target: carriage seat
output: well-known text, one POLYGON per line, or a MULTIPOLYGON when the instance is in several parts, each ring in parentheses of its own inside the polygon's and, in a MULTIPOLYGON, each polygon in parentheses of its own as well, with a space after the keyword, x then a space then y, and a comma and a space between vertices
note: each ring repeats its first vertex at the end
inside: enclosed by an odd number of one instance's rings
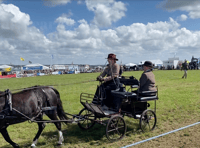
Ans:
POLYGON ((119 78, 120 82, 121 83, 125 85, 126 86, 139 85, 139 82, 135 77, 131 76, 121 76, 123 77, 119 78))
POLYGON ((157 91, 141 91, 143 92, 139 92, 138 99, 138 101, 147 101, 154 100, 158 100, 157 91))
POLYGON ((141 92, 138 94, 137 94, 134 92, 130 92, 122 91, 124 92, 120 91, 115 90, 111 91, 111 94, 115 97, 120 97, 122 99, 127 99, 133 101, 138 101, 140 102, 154 100, 158 100, 157 91, 145 91, 141 92))
POLYGON ((118 97, 122 99, 125 99, 137 101, 137 94, 133 92, 120 91, 116 90, 112 90, 111 93, 114 97, 118 97))

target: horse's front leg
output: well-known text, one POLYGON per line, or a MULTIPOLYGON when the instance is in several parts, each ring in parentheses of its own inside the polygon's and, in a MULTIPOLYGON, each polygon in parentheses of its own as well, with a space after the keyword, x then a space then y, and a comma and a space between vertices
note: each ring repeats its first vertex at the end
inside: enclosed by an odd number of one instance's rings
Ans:
POLYGON ((63 134, 61 130, 58 131, 59 138, 58 145, 62 145, 63 140, 64 142, 63 134))
MULTIPOLYGON (((62 145, 62 143, 64 140, 63 134, 61 130, 61 123, 60 122, 56 122, 54 123, 58 130, 58 134, 59 138, 58 145, 62 145)), ((55 112, 51 113, 53 114, 47 113, 45 114, 52 120, 59 120, 57 117, 55 112)))
POLYGON ((1 130, 0 128, 0 131, 5 140, 9 143, 15 148, 19 148, 19 145, 15 143, 11 140, 6 128, 2 128, 1 130))
POLYGON ((41 135, 42 132, 45 127, 45 123, 38 123, 38 131, 34 139, 33 138, 33 142, 31 146, 33 148, 36 146, 38 140, 40 135, 41 135))

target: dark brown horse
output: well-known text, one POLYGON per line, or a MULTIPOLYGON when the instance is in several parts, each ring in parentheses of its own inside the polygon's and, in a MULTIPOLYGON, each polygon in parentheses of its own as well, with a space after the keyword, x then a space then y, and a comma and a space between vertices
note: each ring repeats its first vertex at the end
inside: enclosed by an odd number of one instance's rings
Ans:
MULTIPOLYGON (((39 137, 45 127, 45 123, 42 121, 44 112, 51 120, 59 120, 58 117, 62 120, 66 120, 68 119, 63 109, 62 104, 59 93, 57 90, 51 87, 45 86, 36 86, 28 88, 27 88, 19 92, 11 94, 6 92, 1 92, 0 97, 0 131, 5 140, 9 143, 15 148, 19 148, 19 145, 13 142, 10 138, 7 131, 7 127, 10 125, 23 122, 28 120, 33 121, 40 121, 36 124, 38 124, 38 131, 35 137, 31 146, 31 147, 35 147, 39 137)), ((64 139, 61 130, 61 123, 59 122, 54 122, 54 123, 58 130, 59 135, 59 139, 58 144, 60 144, 61 145, 64 139)))

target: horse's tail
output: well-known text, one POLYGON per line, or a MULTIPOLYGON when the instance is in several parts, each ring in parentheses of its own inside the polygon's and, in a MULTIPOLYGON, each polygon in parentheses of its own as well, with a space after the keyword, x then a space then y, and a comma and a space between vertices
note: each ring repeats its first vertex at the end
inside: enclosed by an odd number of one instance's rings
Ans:
MULTIPOLYGON (((61 121, 62 120, 68 120, 69 119, 66 115, 63 108, 61 98, 60 100, 60 95, 58 91, 56 89, 52 88, 56 94, 58 99, 57 108, 57 113, 61 121)), ((67 124, 67 122, 63 122, 66 124, 67 124)))

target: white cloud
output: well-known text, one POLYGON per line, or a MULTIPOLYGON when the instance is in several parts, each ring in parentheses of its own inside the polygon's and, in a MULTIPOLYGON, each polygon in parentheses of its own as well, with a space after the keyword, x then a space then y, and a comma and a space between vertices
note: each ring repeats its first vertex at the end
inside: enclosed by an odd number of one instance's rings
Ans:
POLYGON ((44 0, 44 4, 48 6, 54 6, 61 5, 65 5, 71 2, 71 0, 44 0))
POLYGON ((190 48, 193 52, 186 55, 194 53, 199 53, 198 48, 200 45, 200 31, 193 32, 184 28, 180 28, 180 24, 171 18, 170 17, 168 22, 158 22, 145 24, 139 23, 134 23, 129 26, 120 26, 114 29, 101 30, 96 26, 88 23, 84 20, 77 21, 81 24, 72 31, 66 30, 64 26, 60 26, 57 32, 49 34, 50 39, 59 51, 57 52, 60 54, 64 54, 70 58, 70 55, 73 55, 84 62, 88 60, 94 60, 95 61, 99 59, 99 57, 106 57, 106 54, 113 52, 117 54, 119 58, 124 61, 129 60, 133 57, 137 58, 137 61, 142 58, 144 54, 148 53, 148 57, 151 59, 155 59, 155 56, 166 59, 170 56, 169 53, 179 53, 179 55, 183 53, 187 53, 190 48), (165 55, 162 53, 166 53, 165 55))
POLYGON ((65 24, 71 26, 75 24, 75 21, 73 19, 69 18, 66 17, 68 16, 63 15, 61 16, 58 18, 57 18, 55 22, 65 24))
POLYGON ((77 3, 78 4, 83 4, 84 2, 84 0, 78 0, 77 3))
POLYGON ((5 5, 6 4, 1 4, 0 7, 0 15, 1 13, 0 22, 1 26, 0 27, 0 37, 1 35, 14 36, 12 37, 21 35, 25 31, 27 30, 27 26, 31 25, 33 23, 30 20, 30 16, 24 13, 20 12, 19 8, 11 4, 5 5))
POLYGON ((0 4, 0 15, 1 13, 0 22, 0 48, 1 54, 4 53, 4 55, 10 55, 9 59, 5 60, 10 60, 14 59, 18 56, 23 56, 21 55, 25 54, 40 53, 48 52, 48 47, 47 47, 51 42, 36 28, 32 26, 32 22, 29 15, 24 13, 20 11, 18 7, 11 4, 5 5, 7 4, 0 4))
POLYGON ((144 60, 144 55, 148 55, 148 59, 153 59, 158 58, 165 60, 170 57, 170 53, 177 53, 178 56, 183 55, 193 55, 200 54, 199 48, 200 46, 200 31, 191 31, 185 28, 182 28, 178 22, 171 18, 167 21, 150 22, 146 24, 140 23, 134 23, 128 26, 123 25, 113 29, 106 29, 102 30, 96 25, 92 23, 90 24, 84 19, 77 21, 78 26, 73 29, 69 30, 65 24, 70 22, 66 21, 68 17, 61 16, 54 20, 58 22, 58 24, 55 32, 50 33, 46 36, 37 28, 33 26, 29 15, 22 12, 16 6, 9 4, 10 5, 0 4, 0 15, 1 13, 0 22, 0 55, 10 55, 7 59, 2 56, 1 61, 9 63, 16 59, 20 62, 18 57, 21 56, 32 61, 47 64, 50 60, 50 55, 48 58, 48 55, 54 54, 55 60, 54 62, 59 64, 64 63, 68 63, 72 61, 76 63, 102 64, 105 57, 107 57, 107 54, 112 52, 117 54, 118 59, 123 61, 123 63, 132 61, 138 62, 144 60))
POLYGON ((94 21, 93 19, 94 24, 95 24, 100 27, 106 27, 111 26, 113 22, 117 22, 119 20, 123 17, 125 16, 125 11, 127 10, 124 3, 120 1, 116 2, 115 0, 99 1, 96 1, 86 0, 86 5, 88 9, 89 10, 94 12, 95 14, 94 21))
POLYGON ((188 6, 181 8, 181 10, 189 12, 189 14, 187 14, 191 17, 189 18, 195 19, 200 18, 200 1, 197 1, 199 2, 194 5, 188 6))
POLYGON ((186 16, 188 15, 182 14, 181 16, 177 17, 177 20, 180 21, 186 21, 188 17, 186 16))
POLYGON ((159 6, 170 11, 172 11, 179 10, 188 12, 188 16, 189 14, 190 18, 195 19, 200 18, 200 1, 198 0, 166 0, 159 5, 159 6))

